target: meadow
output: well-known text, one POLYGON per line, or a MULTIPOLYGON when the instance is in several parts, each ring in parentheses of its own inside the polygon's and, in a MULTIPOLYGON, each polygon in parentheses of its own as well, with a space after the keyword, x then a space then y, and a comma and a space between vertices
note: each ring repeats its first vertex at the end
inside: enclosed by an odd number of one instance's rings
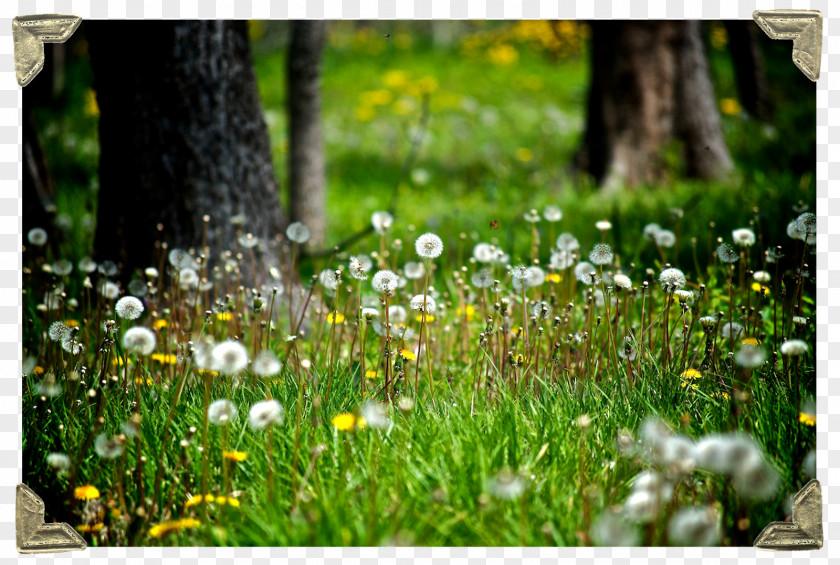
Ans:
MULTIPOLYGON (((70 521, 92 545, 748 545, 766 524, 790 514, 790 498, 815 472, 814 181, 806 143, 792 135, 808 109, 781 108, 774 128, 755 123, 738 110, 724 58, 712 50, 728 143, 739 165, 739 176, 720 184, 683 181, 606 195, 584 181, 573 183, 566 169, 582 130, 586 87, 585 26, 571 26, 550 58, 535 29, 481 28, 447 50, 396 28, 387 43, 375 31, 345 27, 333 33, 324 61, 324 117, 329 180, 328 237, 335 242, 372 224, 373 235, 326 257, 306 257, 307 227, 295 223, 272 243, 249 237, 246 218, 232 251, 246 262, 275 253, 283 269, 258 290, 242 280, 235 260, 224 269, 207 266, 204 249, 168 250, 122 287, 117 264, 89 260, 95 203, 96 109, 85 89, 85 67, 68 68, 78 95, 60 115, 42 109, 47 153, 54 155, 61 240, 53 249, 38 230, 24 234, 24 481, 45 500, 48 520, 70 521), (396 183, 416 134, 425 140, 408 176, 396 183), (289 304, 287 282, 299 277, 308 308, 289 304), (385 212, 396 190, 399 203, 393 215, 385 212)), ((256 66, 279 171, 285 158, 282 84, 277 79, 284 53, 265 44, 268 31, 254 26, 256 66)))

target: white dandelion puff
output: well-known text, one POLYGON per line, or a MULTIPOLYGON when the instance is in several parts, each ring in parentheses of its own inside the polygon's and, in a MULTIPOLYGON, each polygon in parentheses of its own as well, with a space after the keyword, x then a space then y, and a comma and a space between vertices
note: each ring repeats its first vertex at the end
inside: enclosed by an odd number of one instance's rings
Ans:
POLYGON ((399 282, 397 275, 393 271, 387 270, 380 270, 372 277, 372 286, 377 293, 390 293, 397 289, 399 282))
POLYGON ((628 290, 632 288, 632 283, 631 279, 627 276, 623 274, 617 274, 613 276, 613 283, 615 287, 620 288, 624 290, 628 290))
POLYGON ((555 244, 558 250, 570 252, 577 250, 580 246, 578 241, 572 234, 568 233, 561 233, 557 238, 555 244))
POLYGON ((233 340, 227 340, 214 346, 212 350, 212 366, 214 370, 226 375, 234 375, 242 371, 248 365, 248 352, 244 345, 240 342, 233 340))
POLYGON ((425 295, 415 295, 410 301, 410 309, 428 313, 434 313, 436 309, 436 305, 435 301, 431 296, 425 295))
POLYGON ((668 524, 668 537, 671 544, 678 546, 718 546, 721 539, 721 532, 718 511, 712 506, 686 507, 674 513, 668 524))
POLYGON ((259 376, 264 377, 272 376, 280 372, 282 366, 276 355, 270 350, 265 349, 259 352, 254 358, 252 366, 253 372, 259 376))
POLYGON ((659 247, 666 248, 670 248, 674 246, 676 242, 676 237, 674 233, 669 230, 661 229, 654 235, 654 240, 659 247))
POLYGON ((372 213, 371 220, 372 227, 373 227, 377 234, 382 235, 386 233, 391 227, 393 223, 393 217, 388 211, 376 211, 372 213))
POLYGON ((660 273, 659 280, 660 285, 665 289, 670 290, 675 290, 680 289, 686 285, 686 279, 684 274, 681 270, 674 268, 667 268, 660 273))
POLYGON ((154 350, 156 345, 156 335, 150 330, 143 327, 133 327, 126 331, 123 337, 122 343, 126 350, 143 356, 151 354, 154 350))
POLYGON ((286 236, 291 241, 298 244, 305 244, 310 238, 311 234, 309 228, 301 222, 293 222, 286 228, 286 236))
POLYGON ((561 220, 563 216, 561 209, 552 205, 548 205, 550 206, 546 206, 543 212, 543 216, 546 221, 552 222, 556 222, 561 220))
POLYGON ((37 227, 29 230, 27 234, 27 239, 30 244, 39 247, 45 245, 48 239, 47 232, 41 228, 37 227))
POLYGON ((488 269, 482 269, 471 275, 471 282, 474 287, 479 288, 489 288, 493 283, 493 279, 491 271, 488 269))
POLYGON ((738 254, 731 245, 725 243, 721 243, 717 249, 717 254, 718 258, 721 262, 729 264, 737 262, 739 258, 738 254))
POLYGON ((135 320, 143 313, 144 309, 143 303, 137 298, 133 296, 125 296, 118 300, 115 306, 116 315, 123 319, 130 320, 135 320))
POLYGON ((403 271, 407 279, 416 280, 422 278, 425 274, 425 268, 423 264, 419 262, 411 261, 405 264, 403 271))
POLYGON ((68 471, 71 464, 71 460, 69 456, 63 453, 57 452, 53 452, 47 455, 46 460, 47 464, 59 473, 68 471))
POLYGON ((252 429, 257 430, 262 430, 274 425, 282 425, 284 421, 285 415, 283 406, 276 400, 270 399, 255 403, 251 408, 249 412, 249 424, 252 429))
POLYGON ((442 254, 443 248, 443 243, 440 237, 430 232, 428 232, 418 237, 415 243, 415 249, 418 255, 421 257, 429 259, 438 257, 442 254))
POLYGON ((808 344, 804 341, 796 339, 792 339, 781 344, 779 351, 786 356, 797 356, 802 355, 808 351, 808 344))
POLYGON ((589 261, 595 265, 605 265, 610 263, 613 258, 613 252, 608 244, 601 243, 595 245, 589 255, 589 261))
POLYGON ((737 245, 744 247, 754 245, 756 241, 756 236, 752 229, 746 228, 740 228, 732 231, 733 242, 737 245))
POLYGON ((229 423, 235 418, 238 413, 238 409, 234 403, 226 399, 220 399, 212 402, 207 409, 208 420, 215 425, 219 426, 223 426, 229 423))
POLYGON ((122 454, 123 450, 123 446, 121 442, 115 438, 108 438, 105 433, 100 433, 96 438, 94 444, 94 448, 98 456, 105 459, 110 459, 115 458, 122 454))

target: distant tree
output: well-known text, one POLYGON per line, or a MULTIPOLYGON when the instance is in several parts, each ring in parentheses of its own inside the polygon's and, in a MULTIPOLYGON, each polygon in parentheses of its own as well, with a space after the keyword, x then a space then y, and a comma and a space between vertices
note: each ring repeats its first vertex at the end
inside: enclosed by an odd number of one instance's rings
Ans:
POLYGON ((291 22, 291 37, 287 61, 287 101, 289 121, 289 180, 290 216, 292 221, 299 221, 307 225, 311 233, 310 245, 323 245, 326 228, 325 212, 326 184, 323 142, 320 113, 321 60, 327 25, 325 21, 307 20, 291 22))
POLYGON ((727 33, 729 49, 733 64, 736 83, 741 104, 749 114, 765 122, 769 122, 772 116, 772 108, 762 55, 758 39, 761 33, 757 25, 751 20, 725 20, 725 28, 727 33))
MULTIPOLYGON (((98 219, 94 245, 96 257, 122 262, 125 272, 152 265, 155 240, 184 248, 201 246, 205 228, 204 215, 211 217, 206 237, 214 261, 226 250, 235 249, 236 229, 230 218, 242 214, 246 219, 241 229, 269 242, 284 231, 287 221, 279 203, 278 184, 273 169, 268 135, 259 98, 245 21, 205 21, 85 22, 97 99, 100 110, 99 133, 100 149, 98 219), (130 40, 144 36, 146 41, 130 40)), ((260 260, 257 274, 261 280, 267 267, 277 261, 273 253, 260 260)), ((250 271, 249 261, 243 261, 243 270, 250 271)))
POLYGON ((591 82, 588 98, 586 130, 577 157, 578 169, 590 174, 606 188, 661 181, 668 176, 664 151, 675 142, 681 145, 686 173, 690 176, 708 179, 724 177, 734 166, 723 137, 717 106, 701 35, 700 21, 667 21, 595 21, 591 23, 591 82))

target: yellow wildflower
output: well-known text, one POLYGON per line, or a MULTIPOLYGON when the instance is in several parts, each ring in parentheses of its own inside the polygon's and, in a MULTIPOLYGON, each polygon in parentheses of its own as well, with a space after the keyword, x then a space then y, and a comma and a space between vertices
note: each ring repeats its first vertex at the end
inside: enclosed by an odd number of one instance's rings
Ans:
POLYGON ((366 106, 358 106, 355 111, 356 118, 360 121, 365 121, 363 122, 371 121, 375 116, 375 111, 372 107, 366 106))
POLYGON ((216 316, 218 320, 223 321, 230 321, 233 317, 232 313, 228 312, 221 312, 216 314, 216 316))
POLYGON ((240 451, 223 451, 223 457, 226 459, 237 462, 243 462, 247 457, 247 453, 240 451))
POLYGON ((738 114, 741 110, 740 103, 736 99, 732 98, 724 98, 720 100, 720 108, 723 113, 729 115, 733 115, 738 114))
POLYGON ((562 281, 560 274, 556 273, 551 273, 547 275, 546 274, 545 280, 548 282, 554 283, 558 283, 562 281))
POLYGON ((172 354, 155 353, 151 355, 152 360, 164 364, 168 364, 173 365, 177 364, 177 356, 172 354))
POLYGON ((356 426, 357 420, 355 415, 351 413, 344 413, 336 416, 332 418, 332 423, 335 428, 340 431, 352 431, 355 426, 356 426))
POLYGON ((371 379, 376 378, 377 375, 375 370, 372 370, 368 369, 365 374, 366 378, 367 378, 371 379))
POLYGON ((415 353, 407 349, 403 349, 399 351, 401 352, 400 353, 403 358, 407 360, 414 360, 417 358, 416 357, 415 353))
POLYGON ((812 427, 816 425, 816 416, 814 415, 803 412, 800 412, 799 418, 799 422, 812 427))
POLYGON ((39 376, 44 374, 44 368, 40 366, 36 366, 33 371, 33 374, 39 376))
POLYGON ((474 318, 476 311, 475 307, 472 305, 467 305, 466 310, 460 307, 456 309, 456 316, 460 318, 464 316, 466 311, 466 318, 469 323, 474 318))
POLYGON ((766 296, 769 292, 769 289, 766 287, 764 287, 760 284, 758 282, 754 282, 751 287, 753 291, 757 292, 762 293, 766 296))
POLYGON ((154 380, 148 377, 144 379, 140 377, 135 377, 135 383, 139 384, 143 384, 150 385, 154 384, 154 380))
POLYGON ((408 81, 408 75, 405 71, 399 70, 391 70, 386 72, 384 76, 384 82, 388 87, 395 88, 399 88, 406 85, 408 81))
POLYGON ((103 527, 103 523, 95 523, 97 524, 89 525, 85 524, 76 526, 77 530, 82 533, 88 533, 99 532, 103 527))
POLYGON ((702 373, 695 369, 689 368, 680 375, 681 378, 686 379, 697 379, 702 377, 702 373))
POLYGON ((727 392, 717 392, 710 395, 714 398, 719 398, 725 400, 729 400, 730 396, 727 392))
POLYGON ((515 151, 515 155, 516 159, 522 162, 530 162, 533 158, 533 153, 531 149, 524 147, 520 147, 515 151))
POLYGON ((169 521, 158 524, 149 529, 149 535, 156 538, 158 538, 172 532, 176 532, 182 529, 197 527, 201 524, 198 520, 191 518, 186 518, 178 520, 169 521))
POLYGON ((100 497, 100 493, 96 487, 92 485, 84 485, 75 488, 74 493, 74 498, 81 500, 88 500, 95 499, 100 497))
POLYGON ((331 324, 335 323, 336 324, 340 324, 345 321, 345 317, 342 313, 334 312, 330 312, 327 316, 327 322, 331 324))
POLYGON ((78 321, 73 319, 69 319, 64 321, 64 324, 69 327, 76 327, 80 326, 78 321))
POLYGON ((160 329, 168 327, 168 321, 162 318, 157 320, 153 323, 153 327, 156 329, 160 330, 160 329))
POLYGON ((747 337, 742 340, 741 343, 743 345, 755 346, 759 345, 759 341, 756 338, 752 337, 747 337))
MULTIPOLYGON (((435 317, 434 315, 430 314, 426 314, 425 317, 426 322, 430 322, 434 321, 435 317)), ((421 313, 415 316, 416 321, 421 322, 423 321, 423 317, 424 317, 423 313, 421 313)))
POLYGON ((685 388, 689 386, 692 388, 690 389, 699 389, 699 385, 698 385, 695 383, 682 382, 681 385, 682 388, 685 388))

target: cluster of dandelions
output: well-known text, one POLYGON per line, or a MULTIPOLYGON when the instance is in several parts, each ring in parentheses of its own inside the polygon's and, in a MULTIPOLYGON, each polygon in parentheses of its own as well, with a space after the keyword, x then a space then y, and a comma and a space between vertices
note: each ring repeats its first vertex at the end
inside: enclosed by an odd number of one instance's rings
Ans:
POLYGON ((605 512, 593 526, 592 534, 597 543, 604 545, 635 545, 639 543, 638 525, 666 520, 669 544, 689 546, 711 546, 720 544, 723 517, 715 505, 693 505, 674 509, 677 502, 674 498, 677 485, 682 482, 691 482, 694 472, 705 472, 723 476, 739 498, 752 503, 768 500, 778 493, 780 486, 779 474, 766 458, 760 446, 750 436, 739 432, 706 435, 696 440, 675 432, 659 419, 649 418, 641 426, 638 440, 627 430, 620 431, 618 438, 619 449, 623 456, 640 458, 648 466, 632 480, 630 493, 621 506, 605 512))

